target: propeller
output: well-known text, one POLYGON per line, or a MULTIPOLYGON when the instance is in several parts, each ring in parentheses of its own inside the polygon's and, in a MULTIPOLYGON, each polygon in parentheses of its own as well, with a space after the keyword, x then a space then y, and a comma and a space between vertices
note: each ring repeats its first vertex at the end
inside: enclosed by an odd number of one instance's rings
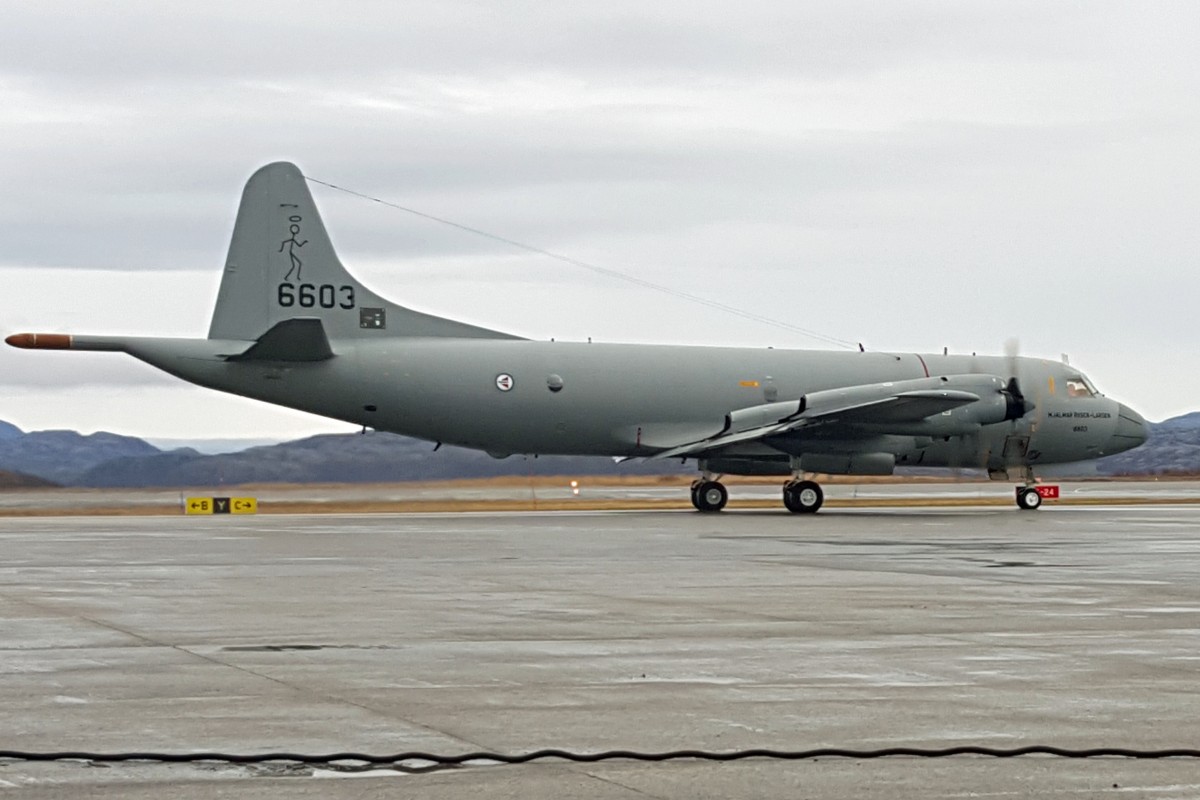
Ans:
MULTIPOLYGON (((1019 341, 1013 337, 1004 343, 1004 352, 1007 363, 1005 371, 1009 378, 1000 392, 1006 403, 1004 421, 1015 422, 1023 418, 1038 406, 1034 401, 1026 397, 1021 388, 1018 376, 1019 368, 1019 341)), ((980 449, 979 434, 962 434, 959 445, 951 450, 949 467, 962 477, 964 469, 985 469, 989 468, 990 454, 980 449)), ((972 370, 978 372, 979 368, 973 358, 972 370)))
POLYGON ((1011 376, 1002 392, 1006 402, 1006 410, 1004 419, 1008 421, 1020 419, 1034 408, 1034 404, 1025 397, 1021 390, 1016 376, 1011 376))
POLYGON ((1018 420, 1034 408, 1034 403, 1027 399, 1021 389, 1017 376, 1019 341, 1013 337, 1005 342, 1005 355, 1008 360, 1008 370, 1009 378, 1002 392, 1006 402, 1006 411, 1004 419, 1008 421, 1018 420))

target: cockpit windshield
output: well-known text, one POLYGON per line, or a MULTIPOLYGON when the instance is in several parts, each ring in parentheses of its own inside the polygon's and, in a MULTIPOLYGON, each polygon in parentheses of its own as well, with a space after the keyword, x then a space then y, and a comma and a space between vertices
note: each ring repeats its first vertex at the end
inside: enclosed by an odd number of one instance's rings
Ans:
POLYGON ((1084 398, 1097 397, 1099 393, 1086 377, 1080 375, 1070 377, 1066 381, 1067 395, 1071 398, 1084 398))

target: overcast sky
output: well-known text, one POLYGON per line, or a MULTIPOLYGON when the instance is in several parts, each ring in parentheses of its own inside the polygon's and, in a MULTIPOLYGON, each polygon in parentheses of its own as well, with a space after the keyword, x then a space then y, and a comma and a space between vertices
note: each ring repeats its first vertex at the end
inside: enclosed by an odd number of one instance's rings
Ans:
MULTIPOLYGON (((0 334, 23 331, 205 336, 242 184, 257 167, 274 160, 293 160, 310 176, 876 350, 999 353, 1016 336, 1024 354, 1058 359, 1065 351, 1106 392, 1157 420, 1200 407, 1200 5, 1193 2, 622 2, 316 2, 0 2, 0 334)), ((311 187, 344 262, 378 292, 411 307, 537 338, 799 347, 831 344, 507 247, 319 186, 311 187)), ((350 426, 188 386, 123 355, 18 351, 0 347, 0 418, 28 429, 108 430, 150 437, 292 437, 350 426)))

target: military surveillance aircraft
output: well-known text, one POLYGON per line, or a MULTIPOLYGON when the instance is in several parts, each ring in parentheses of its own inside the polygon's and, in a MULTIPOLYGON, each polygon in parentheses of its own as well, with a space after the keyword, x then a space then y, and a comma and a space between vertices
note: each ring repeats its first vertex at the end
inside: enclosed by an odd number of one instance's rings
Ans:
POLYGON ((702 474, 692 485, 691 501, 699 512, 719 512, 728 500, 723 474, 788 476, 781 497, 791 512, 814 513, 823 503, 823 490, 807 474, 888 475, 897 467, 984 467, 994 479, 1017 481, 1016 500, 1021 509, 1036 509, 1057 487, 1036 484, 1035 471, 1044 465, 1090 459, 1138 447, 1147 437, 1147 425, 1135 410, 1101 395, 1081 372, 1064 363, 1021 357, 576 343, 537 341, 419 312, 387 301, 358 282, 339 262, 300 169, 286 162, 259 168, 245 186, 208 336, 202 339, 18 333, 5 340, 16 348, 124 352, 192 383, 381 430, 482 450, 499 457, 515 454, 605 455, 622 459, 695 459, 702 474))

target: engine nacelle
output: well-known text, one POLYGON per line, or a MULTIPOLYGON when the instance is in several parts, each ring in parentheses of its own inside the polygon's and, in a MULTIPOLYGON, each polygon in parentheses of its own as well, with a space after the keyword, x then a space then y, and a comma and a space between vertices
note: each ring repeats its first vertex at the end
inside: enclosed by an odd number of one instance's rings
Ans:
POLYGON ((701 468, 715 473, 733 475, 760 476, 784 476, 792 474, 789 459, 785 457, 773 460, 767 459, 759 459, 721 457, 702 459, 701 468))
POLYGON ((793 400, 764 404, 735 410, 726 415, 725 429, 721 433, 736 433, 786 421, 799 415, 804 409, 803 400, 798 401, 793 400))
POLYGON ((818 415, 882 400, 909 392, 939 392, 969 400, 960 406, 916 420, 900 419, 882 410, 878 421, 868 421, 860 424, 893 434, 937 437, 959 435, 975 432, 981 427, 1011 419, 1011 405, 1003 379, 993 375, 975 374, 970 375, 944 376, 857 386, 809 393, 802 400, 805 415, 818 415))
POLYGON ((896 456, 891 453, 806 454, 800 457, 801 469, 807 472, 817 472, 829 474, 868 475, 891 475, 894 471, 896 456))

